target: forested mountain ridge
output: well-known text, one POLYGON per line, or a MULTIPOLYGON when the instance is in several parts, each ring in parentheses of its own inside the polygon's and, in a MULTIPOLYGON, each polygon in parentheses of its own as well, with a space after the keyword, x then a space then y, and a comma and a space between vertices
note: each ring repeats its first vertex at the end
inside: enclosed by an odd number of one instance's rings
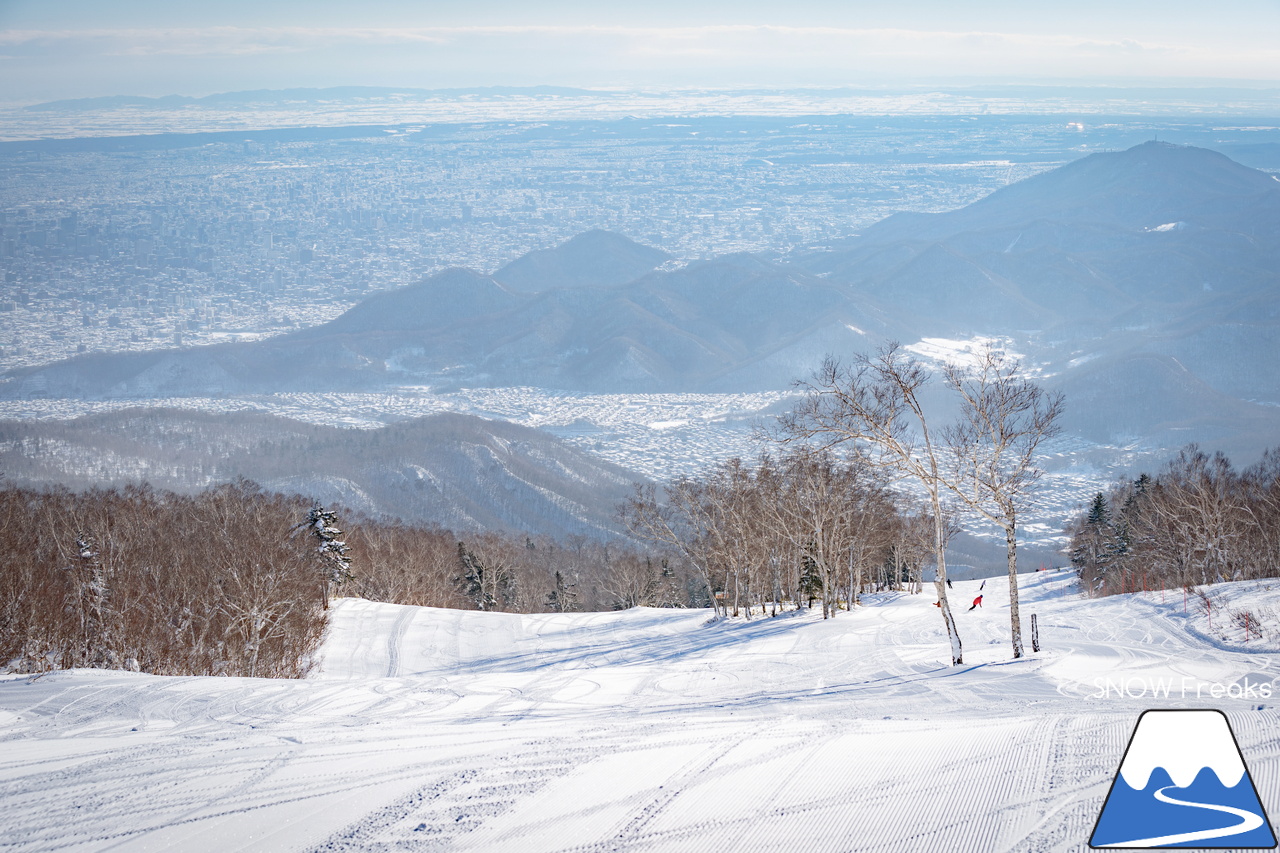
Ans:
POLYGON ((250 412, 219 414, 159 409, 134 409, 58 423, 35 421, 0 421, 0 468, 8 482, 20 484, 60 483, 75 488, 141 481, 184 492, 243 477, 269 488, 379 516, 463 530, 531 531, 550 536, 611 536, 618 532, 613 512, 639 476, 563 443, 543 431, 467 415, 444 413, 368 430, 311 425, 286 418, 250 412))

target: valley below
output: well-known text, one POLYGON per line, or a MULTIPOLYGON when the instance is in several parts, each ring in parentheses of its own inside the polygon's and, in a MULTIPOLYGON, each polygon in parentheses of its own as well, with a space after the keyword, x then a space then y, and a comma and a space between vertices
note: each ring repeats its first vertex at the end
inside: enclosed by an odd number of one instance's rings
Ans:
MULTIPOLYGON (((589 513, 583 504, 577 512, 592 516, 584 528, 570 525, 535 531, 536 514, 517 515, 505 525, 512 530, 559 533, 612 529, 611 516, 623 493, 617 483, 666 480, 678 476, 697 476, 715 464, 734 457, 751 460, 771 447, 755 435, 794 403, 795 392, 602 394, 544 390, 530 387, 469 389, 439 392, 419 386, 377 392, 287 393, 230 397, 183 397, 122 401, 51 399, 0 402, 0 464, 10 480, 85 485, 146 481, 163 488, 198 489, 239 475, 259 479, 268 487, 303 491, 365 512, 381 512, 426 522, 470 526, 465 518, 450 517, 392 498, 377 502, 368 486, 324 484, 334 465, 317 454, 300 454, 293 463, 293 477, 265 478, 262 472, 280 467, 255 458, 255 449, 275 436, 294 433, 296 422, 347 431, 351 447, 358 447, 383 427, 451 413, 475 417, 464 444, 480 447, 485 432, 507 422, 546 435, 551 457, 576 451, 615 467, 612 497, 589 513), (176 456, 166 448, 167 436, 198 433, 208 428, 207 414, 220 421, 218 447, 197 444, 176 456), (122 424, 164 422, 163 428, 122 424), (243 414, 273 416, 245 422, 243 414), (218 464, 239 454, 235 465, 218 464), (121 442, 122 434, 138 440, 121 442)), ((1024 570, 1063 563, 1064 524, 1096 494, 1133 469, 1156 470, 1166 459, 1162 449, 1135 439, 1128 445, 1104 445, 1065 435, 1048 443, 1040 463, 1046 472, 1020 527, 1020 539, 1029 549, 1024 570)), ((957 562, 993 572, 1004 564, 1003 532, 976 519, 962 516, 962 528, 972 538, 956 555, 957 562)), ((403 453, 407 464, 426 464, 430 454, 423 449, 403 453)), ((399 462, 384 456, 388 470, 374 480, 394 476, 399 462)), ((471 494, 483 492, 481 475, 473 472, 471 494)))

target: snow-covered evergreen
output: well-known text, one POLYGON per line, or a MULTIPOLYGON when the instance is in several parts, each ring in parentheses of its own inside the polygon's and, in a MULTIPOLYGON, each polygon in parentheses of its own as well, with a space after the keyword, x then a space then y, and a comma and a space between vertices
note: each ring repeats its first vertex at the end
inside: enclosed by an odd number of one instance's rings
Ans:
POLYGON ((333 588, 342 586, 354 580, 350 550, 346 542, 342 539, 343 531, 337 527, 337 513, 318 504, 314 504, 309 511, 304 526, 317 541, 316 552, 319 560, 324 592, 324 603, 326 608, 333 588))

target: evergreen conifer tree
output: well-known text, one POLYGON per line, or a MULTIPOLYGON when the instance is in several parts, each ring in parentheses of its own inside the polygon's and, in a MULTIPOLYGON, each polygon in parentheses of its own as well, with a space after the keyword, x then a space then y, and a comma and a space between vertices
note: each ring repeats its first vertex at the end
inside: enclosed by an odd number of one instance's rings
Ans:
POLYGON ((823 591, 823 581, 816 561, 807 554, 802 557, 801 571, 799 579, 799 592, 802 598, 807 599, 809 608, 813 607, 814 599, 820 596, 823 591))
POLYGON ((578 594, 576 590, 576 585, 567 581, 558 569, 554 574, 554 586, 552 590, 546 597, 546 602, 550 611, 562 613, 576 610, 578 594))
POLYGON ((1098 527, 1102 527, 1110 524, 1111 518, 1110 513, 1105 496, 1099 491, 1095 496, 1091 504, 1087 519, 1087 523, 1098 527))
POLYGON ((343 585, 355 579, 351 569, 352 561, 349 555, 350 548, 341 538, 343 531, 337 527, 337 514, 316 503, 309 511, 307 518, 303 525, 319 542, 316 551, 320 563, 323 603, 326 610, 332 587, 343 585))
POLYGON ((498 610, 500 604, 504 607, 511 607, 517 598, 517 583, 511 572, 503 565, 500 558, 483 558, 468 547, 462 542, 458 542, 459 575, 454 577, 454 582, 465 598, 481 611, 498 610))
POLYGON ((82 533, 76 537, 77 571, 77 590, 82 628, 83 646, 80 655, 80 664, 96 667, 112 667, 115 663, 116 657, 113 647, 108 609, 109 587, 105 569, 88 536, 82 533))

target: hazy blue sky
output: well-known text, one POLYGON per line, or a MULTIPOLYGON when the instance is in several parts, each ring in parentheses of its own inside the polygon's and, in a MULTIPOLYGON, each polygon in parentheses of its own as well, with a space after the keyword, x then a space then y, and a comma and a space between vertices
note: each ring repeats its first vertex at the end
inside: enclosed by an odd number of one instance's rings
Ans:
POLYGON ((168 0, 0 0, 0 100, 35 100, 115 94, 203 94, 240 89, 346 85, 434 87, 555 84, 594 87, 653 87, 836 86, 954 79, 1020 82, 1056 80, 1179 82, 1185 80, 1280 81, 1280 0, 1247 0, 1212 3, 1205 0, 944 0, 805 2, 738 0, 663 0, 627 5, 592 2, 409 2, 405 0, 329 3, 312 0, 214 0, 199 5, 168 0))

